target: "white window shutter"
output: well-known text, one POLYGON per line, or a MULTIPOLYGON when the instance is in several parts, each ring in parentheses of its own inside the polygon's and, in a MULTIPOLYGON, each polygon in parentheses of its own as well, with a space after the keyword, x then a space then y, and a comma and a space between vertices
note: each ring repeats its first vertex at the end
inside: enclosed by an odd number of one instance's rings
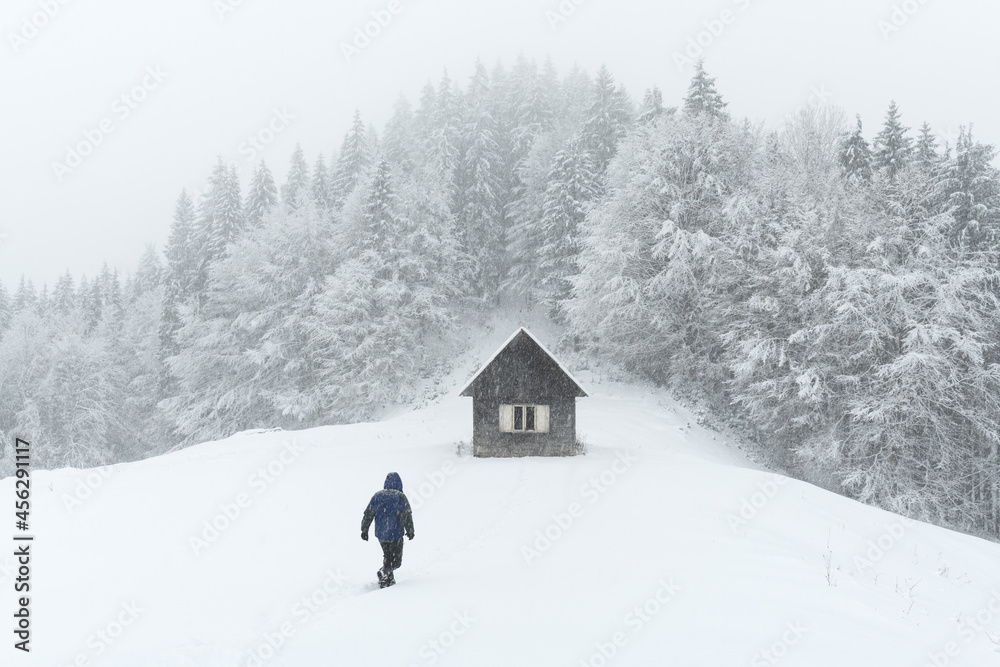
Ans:
POLYGON ((550 424, 550 406, 546 405, 537 405, 535 408, 535 431, 541 433, 548 433, 550 424))
POLYGON ((507 404, 501 404, 499 408, 499 428, 500 432, 508 433, 513 432, 514 416, 514 406, 507 404))

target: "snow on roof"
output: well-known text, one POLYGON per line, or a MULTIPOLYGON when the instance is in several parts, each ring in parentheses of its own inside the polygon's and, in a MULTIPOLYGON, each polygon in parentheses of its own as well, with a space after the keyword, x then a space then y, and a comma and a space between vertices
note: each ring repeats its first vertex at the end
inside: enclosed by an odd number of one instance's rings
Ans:
POLYGON ((525 327, 520 327, 502 344, 472 378, 465 387, 458 395, 464 395, 466 391, 469 391, 472 385, 478 378, 493 362, 512 342, 522 332, 530 338, 544 352, 555 362, 558 367, 577 387, 584 396, 588 396, 580 383, 563 365, 554 354, 529 331, 525 327))

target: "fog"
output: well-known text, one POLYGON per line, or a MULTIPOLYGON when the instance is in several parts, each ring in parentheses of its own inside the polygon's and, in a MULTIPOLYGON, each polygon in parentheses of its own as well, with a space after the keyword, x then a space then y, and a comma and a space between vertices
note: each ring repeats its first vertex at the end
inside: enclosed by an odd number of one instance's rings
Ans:
POLYGON ((816 99, 862 115, 868 137, 875 135, 891 98, 897 101, 909 128, 928 120, 942 141, 954 142, 960 124, 974 123, 979 140, 999 144, 996 77, 1000 53, 995 36, 1000 6, 986 1, 959 3, 875 0, 844 0, 804 3, 791 0, 737 0, 652 2, 596 0, 475 2, 410 0, 338 3, 309 0, 177 0, 167 3, 139 3, 120 0, 7 0, 0 11, 3 151, 0 163, 0 278, 10 289, 24 273, 40 287, 63 273, 94 275, 105 261, 123 272, 131 271, 148 243, 163 249, 178 192, 200 192, 218 154, 239 164, 245 181, 255 160, 265 159, 281 183, 295 142, 328 155, 338 146, 355 110, 380 129, 400 93, 415 101, 421 85, 447 71, 464 84, 478 57, 490 67, 499 59, 509 65, 519 53, 541 60, 550 56, 562 73, 576 62, 592 73, 604 62, 637 99, 648 86, 659 85, 669 106, 680 102, 692 73, 688 56, 702 57, 734 114, 777 127, 788 114, 816 99), (358 37, 367 24, 372 38, 358 37))

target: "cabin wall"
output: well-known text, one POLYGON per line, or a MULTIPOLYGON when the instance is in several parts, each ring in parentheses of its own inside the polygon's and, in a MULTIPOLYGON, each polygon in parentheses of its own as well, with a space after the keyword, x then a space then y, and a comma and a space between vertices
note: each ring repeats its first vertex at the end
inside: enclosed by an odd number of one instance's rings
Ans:
POLYGON ((479 397, 473 399, 473 452, 476 457, 564 456, 574 454, 576 449, 576 434, 575 430, 576 410, 575 396, 551 398, 527 397, 523 396, 479 397), (501 404, 521 404, 550 405, 550 424, 548 433, 504 433, 500 431, 499 418, 499 408, 501 404))

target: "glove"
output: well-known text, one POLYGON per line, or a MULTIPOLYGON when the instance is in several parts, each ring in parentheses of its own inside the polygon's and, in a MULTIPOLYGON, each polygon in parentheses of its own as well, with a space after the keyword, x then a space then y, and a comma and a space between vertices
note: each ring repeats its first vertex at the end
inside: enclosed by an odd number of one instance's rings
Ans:
POLYGON ((408 539, 412 541, 412 540, 414 537, 414 533, 410 533, 407 535, 408 539))
POLYGON ((368 533, 367 531, 363 531, 361 534, 361 536, 362 540, 367 541, 368 541, 369 538, 368 533))

